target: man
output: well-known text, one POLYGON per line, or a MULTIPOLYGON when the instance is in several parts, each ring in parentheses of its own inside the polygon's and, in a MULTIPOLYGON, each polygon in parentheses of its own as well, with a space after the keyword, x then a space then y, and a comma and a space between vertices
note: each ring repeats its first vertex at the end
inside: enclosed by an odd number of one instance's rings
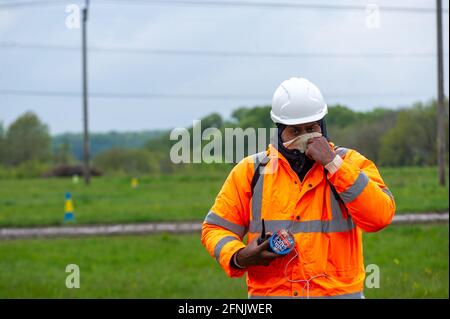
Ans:
POLYGON ((391 223, 395 210, 394 198, 384 183, 374 163, 356 151, 336 146, 328 141, 324 117, 327 113, 327 107, 320 91, 315 85, 303 78, 292 78, 283 82, 275 92, 272 103, 271 117, 278 127, 278 133, 267 151, 245 158, 234 167, 227 178, 203 224, 202 231, 202 243, 230 277, 238 277, 247 272, 248 298, 309 298, 363 298, 363 287, 365 275, 362 245, 362 231, 371 232, 379 231, 391 223), (280 229, 287 229, 294 235, 295 249, 285 256, 270 252, 268 239, 259 245, 257 241, 262 228, 262 218, 268 232, 266 237, 280 229), (242 241, 248 232, 247 245, 242 241))

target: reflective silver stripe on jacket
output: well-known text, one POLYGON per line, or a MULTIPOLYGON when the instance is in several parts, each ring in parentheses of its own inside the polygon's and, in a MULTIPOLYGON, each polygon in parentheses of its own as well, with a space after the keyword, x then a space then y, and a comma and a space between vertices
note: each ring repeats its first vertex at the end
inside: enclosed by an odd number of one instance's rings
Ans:
POLYGON ((226 244, 232 241, 237 241, 238 239, 232 236, 225 236, 218 241, 214 249, 214 255, 217 261, 219 261, 220 254, 222 249, 225 245, 226 244))
POLYGON ((353 184, 346 190, 343 192, 339 193, 340 196, 345 203, 347 203, 351 202, 357 198, 362 192, 368 184, 369 180, 368 176, 361 170, 357 178, 353 184))
MULTIPOLYGON (((355 224, 351 218, 345 219, 342 218, 337 220, 314 220, 306 221, 278 220, 265 220, 266 232, 275 232, 280 229, 286 229, 290 230, 293 234, 304 233, 324 233, 343 232, 347 232, 355 228, 355 224)), ((261 222, 251 222, 250 225, 249 232, 254 233, 261 233, 261 222)))
MULTIPOLYGON (((255 186, 253 195, 252 200, 252 207, 253 217, 257 220, 261 220, 262 198, 264 178, 264 174, 265 165, 261 165, 259 169, 260 169, 260 176, 255 186)), ((254 160, 254 175, 260 163, 266 163, 269 159, 265 151, 256 154, 253 156, 254 160)))
POLYGON ((228 230, 234 233, 241 238, 246 234, 246 230, 244 226, 231 222, 223 218, 211 211, 206 215, 205 222, 209 224, 216 225, 228 230))
POLYGON ((349 149, 342 147, 337 147, 334 149, 337 154, 341 157, 344 157, 349 150, 349 149))
POLYGON ((382 191, 388 195, 391 199, 394 199, 394 197, 390 190, 386 187, 381 189, 383 190, 382 191))

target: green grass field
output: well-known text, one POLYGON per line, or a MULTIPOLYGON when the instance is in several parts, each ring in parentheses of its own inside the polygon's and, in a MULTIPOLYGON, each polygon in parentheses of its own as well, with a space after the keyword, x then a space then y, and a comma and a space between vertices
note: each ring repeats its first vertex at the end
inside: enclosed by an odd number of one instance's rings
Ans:
MULTIPOLYGON (((174 175, 142 178, 138 189, 131 189, 130 178, 111 178, 105 177, 93 179, 92 183, 88 188, 81 182, 75 186, 70 179, 46 179, 0 180, 0 226, 22 226, 57 225, 63 223, 64 207, 64 193, 70 191, 73 197, 77 222, 81 224, 183 220, 202 220, 211 206, 230 168, 224 165, 224 171, 215 171, 179 176, 174 175)), ((396 198, 397 212, 448 211, 448 185, 440 188, 437 184, 437 168, 387 168, 381 170, 382 176, 396 198)))
MULTIPOLYGON (((0 298, 45 298, 246 298, 246 290, 244 278, 230 279, 224 274, 214 259, 209 256, 201 244, 198 234, 176 236, 166 235, 140 236, 97 237, 68 239, 43 239, 0 241, 0 298), (66 265, 73 263, 80 266, 80 289, 65 288, 66 265)), ((449 298, 449 270, 448 266, 449 248, 449 231, 448 224, 422 226, 392 226, 379 233, 365 234, 364 241, 364 253, 367 264, 378 264, 381 272, 381 284, 379 289, 365 289, 366 298, 449 298)))

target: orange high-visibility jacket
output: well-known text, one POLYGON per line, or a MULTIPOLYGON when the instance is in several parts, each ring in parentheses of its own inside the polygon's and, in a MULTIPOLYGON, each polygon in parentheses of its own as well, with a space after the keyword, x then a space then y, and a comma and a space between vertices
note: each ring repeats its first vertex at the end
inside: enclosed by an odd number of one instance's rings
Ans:
POLYGON ((270 144, 268 150, 245 158, 234 167, 227 178, 202 226, 202 243, 230 277, 240 277, 247 271, 248 298, 277 297, 327 297, 342 298, 349 297, 358 298, 363 297, 362 293, 365 276, 365 269, 363 261, 362 231, 373 232, 380 230, 390 224, 395 211, 394 197, 384 183, 374 163, 354 150, 335 146, 335 152, 343 158, 343 163, 336 173, 325 175, 324 167, 316 161, 301 183, 286 159, 270 144), (266 231, 272 233, 279 229, 289 229, 294 235, 296 244, 295 249, 287 255, 273 260, 269 266, 250 266, 246 269, 241 269, 231 266, 231 259, 234 253, 245 247, 243 240, 247 233, 247 243, 259 236, 261 231, 261 217, 265 220, 266 231), (261 173, 252 196, 251 183, 256 168, 261 161, 268 163, 260 168, 261 173), (333 185, 340 199, 335 196, 329 184, 333 185))

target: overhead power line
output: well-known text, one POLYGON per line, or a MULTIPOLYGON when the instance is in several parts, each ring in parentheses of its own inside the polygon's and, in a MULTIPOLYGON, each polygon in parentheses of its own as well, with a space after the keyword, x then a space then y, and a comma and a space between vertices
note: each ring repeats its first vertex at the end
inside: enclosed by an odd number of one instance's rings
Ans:
MULTIPOLYGON (((234 100, 238 99, 255 100, 271 100, 270 94, 215 94, 200 94, 162 93, 138 93, 140 92, 130 93, 102 92, 93 92, 89 94, 90 98, 130 99, 171 99, 194 100, 234 100)), ((69 91, 54 91, 32 90, 0 89, 0 95, 23 96, 61 97, 76 98, 81 98, 81 92, 69 91)), ((358 93, 345 94, 336 93, 326 94, 326 98, 365 98, 388 97, 400 97, 417 96, 421 95, 416 92, 412 93, 404 92, 394 92, 374 93, 366 92, 368 93, 358 93)))
POLYGON ((13 1, 5 3, 4 2, 0 3, 0 10, 3 9, 8 9, 32 7, 53 6, 60 5, 64 5, 59 1, 52 0, 44 1, 46 0, 42 1, 13 1))
MULTIPOLYGON (((348 52, 272 52, 232 51, 194 50, 172 49, 137 48, 115 47, 105 47, 92 45, 89 49, 90 52, 94 52, 110 54, 130 54, 153 55, 176 56, 200 56, 223 57, 249 57, 272 58, 436 58, 436 54, 432 52, 380 52, 376 53, 348 52)), ((78 52, 80 47, 76 46, 49 44, 27 43, 10 42, 0 42, 0 49, 16 49, 39 50, 57 50, 78 52)))
MULTIPOLYGON (((105 92, 91 92, 88 97, 97 98, 105 98, 128 99, 196 99, 200 100, 205 99, 205 100, 238 99, 264 99, 270 97, 267 95, 247 94, 243 95, 229 94, 176 94, 154 93, 127 93, 105 92)), ((4 89, 0 89, 0 95, 30 96, 66 97, 80 98, 81 94, 80 92, 68 91, 56 91, 26 90, 4 89)))
MULTIPOLYGON (((280 2, 244 1, 240 0, 230 1, 217 0, 211 1, 185 0, 96 0, 91 3, 97 5, 111 4, 126 5, 180 6, 199 6, 225 8, 241 7, 254 8, 279 9, 291 9, 341 11, 365 11, 367 7, 364 5, 343 5, 327 4, 307 3, 285 2, 280 2)), ((61 3, 61 1, 50 0, 44 1, 17 1, 5 3, 0 3, 0 9, 8 9, 45 6, 52 6, 70 4, 67 2, 61 3)), ((434 13, 434 8, 430 7, 392 6, 378 6, 380 10, 385 12, 404 13, 408 13, 429 14, 434 13)), ((448 9, 443 9, 442 12, 448 12, 448 9)))
MULTIPOLYGON (((240 7, 263 8, 273 9, 280 8, 302 9, 323 10, 361 11, 365 11, 368 6, 362 5, 343 5, 327 4, 307 3, 285 2, 271 1, 273 2, 249 1, 216 1, 180 0, 111 0, 100 0, 103 2, 139 5, 189 6, 227 7, 240 7)), ((434 13, 435 9, 431 7, 420 7, 398 6, 378 6, 379 10, 390 12, 428 13, 434 13)))

